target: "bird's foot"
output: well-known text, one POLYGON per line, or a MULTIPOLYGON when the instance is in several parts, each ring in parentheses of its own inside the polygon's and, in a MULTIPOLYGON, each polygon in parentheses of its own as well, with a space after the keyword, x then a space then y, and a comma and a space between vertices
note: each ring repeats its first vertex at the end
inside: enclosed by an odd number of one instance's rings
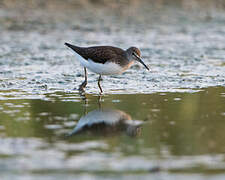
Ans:
POLYGON ((79 88, 79 93, 82 98, 82 99, 86 99, 85 92, 84 88, 79 88))
POLYGON ((100 93, 99 91, 99 96, 102 96, 103 95, 103 91, 101 91, 100 93))
POLYGON ((79 94, 82 100, 86 101, 87 99, 86 95, 84 91, 79 91, 79 94))
POLYGON ((85 92, 84 87, 79 86, 78 90, 80 91, 78 92, 84 92, 84 90, 85 92))
POLYGON ((83 89, 86 87, 87 83, 87 81, 84 81, 79 87, 79 89, 77 89, 81 92, 82 92, 86 91, 83 89))

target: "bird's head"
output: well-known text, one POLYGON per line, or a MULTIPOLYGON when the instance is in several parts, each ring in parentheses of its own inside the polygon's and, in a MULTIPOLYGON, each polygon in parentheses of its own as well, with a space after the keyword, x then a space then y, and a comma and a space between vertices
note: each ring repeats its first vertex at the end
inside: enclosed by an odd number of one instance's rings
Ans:
POLYGON ((137 61, 141 63, 148 71, 149 69, 141 59, 141 57, 140 59, 141 53, 139 49, 135 47, 131 47, 126 50, 128 60, 131 61, 137 61))

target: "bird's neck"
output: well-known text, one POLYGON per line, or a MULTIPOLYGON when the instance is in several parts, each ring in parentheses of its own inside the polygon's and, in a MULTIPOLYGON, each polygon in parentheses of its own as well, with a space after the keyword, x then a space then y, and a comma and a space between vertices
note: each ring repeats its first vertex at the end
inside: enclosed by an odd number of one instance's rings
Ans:
POLYGON ((124 71, 125 70, 129 68, 130 68, 130 66, 135 62, 133 61, 129 61, 126 63, 127 64, 123 66, 124 71))

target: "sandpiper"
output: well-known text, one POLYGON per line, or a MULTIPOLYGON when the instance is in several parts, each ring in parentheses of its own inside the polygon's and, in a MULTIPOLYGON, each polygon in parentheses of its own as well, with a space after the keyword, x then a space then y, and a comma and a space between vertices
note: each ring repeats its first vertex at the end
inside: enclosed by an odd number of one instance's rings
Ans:
POLYGON ((103 75, 107 75, 120 74, 130 67, 134 62, 135 61, 137 61, 141 63, 148 71, 149 69, 140 58, 141 54, 139 49, 135 47, 131 47, 126 50, 121 49, 116 47, 108 46, 102 46, 84 47, 80 47, 67 43, 64 44, 76 52, 75 53, 75 54, 77 58, 80 62, 83 67, 84 67, 85 79, 83 83, 79 86, 79 91, 83 91, 87 84, 87 72, 86 68, 90 70, 95 73, 99 74, 98 82, 98 86, 100 90, 101 94, 103 92, 100 84, 101 76, 103 75))

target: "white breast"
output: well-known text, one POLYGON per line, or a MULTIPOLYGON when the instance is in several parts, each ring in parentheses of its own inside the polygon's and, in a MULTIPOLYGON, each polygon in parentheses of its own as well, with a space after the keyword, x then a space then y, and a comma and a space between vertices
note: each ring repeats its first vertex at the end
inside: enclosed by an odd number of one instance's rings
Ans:
POLYGON ((79 54, 75 53, 77 59, 80 61, 81 65, 87 68, 93 72, 99 74, 104 75, 108 75, 119 74, 123 72, 123 71, 127 69, 125 67, 125 69, 119 65, 111 62, 107 63, 107 62, 104 64, 100 63, 96 63, 90 59, 87 60, 80 56, 79 54))

